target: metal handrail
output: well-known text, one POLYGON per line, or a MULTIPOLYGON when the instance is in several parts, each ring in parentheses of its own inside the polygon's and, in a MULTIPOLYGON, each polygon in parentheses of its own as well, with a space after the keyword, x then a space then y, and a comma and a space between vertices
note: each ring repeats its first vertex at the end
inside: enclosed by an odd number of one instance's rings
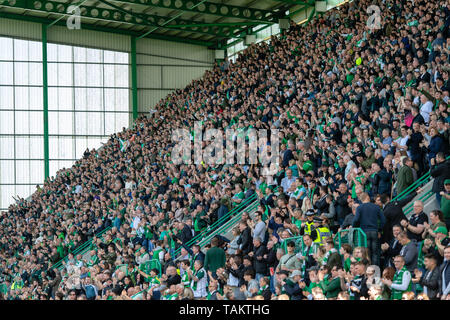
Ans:
MULTIPOLYGON (((227 219, 234 214, 242 209, 249 204, 249 203, 257 198, 256 193, 253 193, 249 198, 245 199, 239 205, 235 207, 231 210, 225 215, 219 219, 214 223, 210 226, 208 226, 206 230, 200 233, 187 242, 185 245, 189 247, 201 241, 202 241, 203 238, 208 236, 207 234, 212 231, 214 232, 215 227, 220 228, 223 223, 227 224, 227 219)), ((176 249, 172 256, 176 257, 181 251, 181 247, 177 249, 176 249)))
POLYGON ((363 247, 367 247, 367 236, 364 231, 360 228, 351 228, 350 230, 348 229, 341 230, 334 236, 333 240, 336 244, 336 239, 337 237, 338 249, 340 249, 342 245, 342 233, 355 232, 359 233, 358 234, 358 246, 363 247))

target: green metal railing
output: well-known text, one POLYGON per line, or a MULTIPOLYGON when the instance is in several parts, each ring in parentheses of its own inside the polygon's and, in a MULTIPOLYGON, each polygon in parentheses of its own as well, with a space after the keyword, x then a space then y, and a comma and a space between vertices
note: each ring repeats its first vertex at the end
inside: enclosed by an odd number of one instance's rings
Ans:
MULTIPOLYGON (((79 255, 80 254, 84 254, 88 251, 90 250, 91 246, 96 238, 101 238, 106 232, 112 228, 113 227, 108 227, 103 230, 90 240, 87 241, 71 253, 75 256, 79 255)), ((50 268, 54 269, 56 268, 60 271, 63 267, 63 260, 65 263, 68 259, 68 255, 67 255, 56 263, 50 268)))
POLYGON ((256 201, 253 202, 246 207, 237 212, 236 215, 224 224, 209 234, 201 240, 199 241, 198 245, 202 246, 201 247, 205 245, 215 236, 222 233, 226 233, 230 231, 241 219, 243 212, 250 212, 259 206, 259 202, 256 198, 256 201))
MULTIPOLYGON (((432 197, 433 197, 434 194, 435 193, 430 190, 429 191, 421 195, 416 201, 420 200, 421 201, 424 203, 432 197)), ((409 216, 413 211, 413 207, 414 201, 413 201, 407 205, 405 209, 403 209, 405 216, 409 216)))
POLYGON ((140 265, 139 268, 142 271, 148 274, 150 274, 150 271, 155 268, 158 269, 158 276, 161 277, 162 273, 162 267, 160 261, 157 259, 152 259, 140 265))
MULTIPOLYGON (((232 216, 240 212, 244 208, 248 206, 251 202, 257 199, 256 192, 248 198, 243 200, 239 205, 235 207, 222 217, 210 226, 209 226, 202 232, 187 242, 185 246, 189 247, 201 241, 201 240, 209 235, 224 224, 228 224, 227 220, 232 216)), ((181 247, 176 249, 172 256, 176 257, 181 253, 181 247)))
MULTIPOLYGON (((400 200, 404 198, 414 191, 417 187, 424 185, 430 181, 431 181, 432 177, 431 178, 430 171, 432 170, 430 170, 426 173, 407 188, 391 200, 391 202, 398 200, 400 200)), ((446 159, 446 160, 450 160, 450 156, 449 155, 446 159)))
MULTIPOLYGON (((161 277, 162 273, 162 266, 159 260, 157 259, 153 259, 143 263, 139 266, 139 270, 140 270, 148 274, 150 274, 151 270, 155 268, 158 270, 158 276, 161 277)), ((130 274, 128 270, 128 264, 123 264, 116 266, 115 270, 119 270, 123 272, 125 276, 129 276, 130 274)))
POLYGON ((341 248, 342 244, 347 243, 351 244, 353 248, 356 247, 367 247, 367 237, 364 231, 360 228, 352 228, 350 229, 340 230, 333 238, 335 245, 338 244, 337 249, 339 250, 341 248), (356 237, 355 235, 356 232, 356 237))
POLYGON ((303 250, 304 243, 303 240, 303 236, 294 236, 296 237, 292 237, 284 239, 281 243, 280 248, 282 248, 286 254, 287 252, 287 244, 292 241, 295 243, 295 251, 293 252, 297 253, 303 250))
POLYGON ((431 180, 430 177, 430 172, 427 172, 427 173, 418 179, 404 190, 390 201, 393 202, 399 200, 400 200, 406 197, 411 193, 418 187, 423 185, 427 183, 431 180))

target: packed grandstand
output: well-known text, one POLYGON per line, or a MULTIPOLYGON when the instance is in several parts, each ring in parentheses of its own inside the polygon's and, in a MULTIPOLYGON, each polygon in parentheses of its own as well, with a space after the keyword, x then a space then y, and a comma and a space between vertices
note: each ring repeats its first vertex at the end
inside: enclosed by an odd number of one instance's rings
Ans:
POLYGON ((2 298, 8 300, 188 300, 195 299, 218 300, 359 300, 450 299, 450 206, 449 113, 450 7, 447 1, 361 1, 347 3, 318 16, 308 24, 293 24, 269 41, 251 45, 241 52, 235 61, 225 60, 183 89, 177 90, 160 101, 151 115, 139 117, 131 127, 115 134, 100 149, 87 150, 72 168, 60 170, 28 199, 20 199, 0 216, 0 286, 2 298), (199 120, 204 129, 234 130, 245 135, 247 129, 278 130, 280 146, 279 171, 272 176, 261 175, 261 164, 174 163, 170 155, 175 145, 171 132, 179 127, 191 130, 199 120), (380 26, 368 29, 368 8, 372 3, 380 8, 380 26))

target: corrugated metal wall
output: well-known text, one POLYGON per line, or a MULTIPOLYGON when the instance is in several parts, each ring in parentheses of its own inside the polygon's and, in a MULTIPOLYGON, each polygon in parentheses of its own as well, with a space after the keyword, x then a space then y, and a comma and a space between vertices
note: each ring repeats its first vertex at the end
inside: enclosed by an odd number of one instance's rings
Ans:
POLYGON ((136 44, 137 56, 138 92, 139 112, 147 112, 151 109, 163 98, 174 90, 179 88, 183 88, 193 80, 201 77, 205 71, 211 68, 214 62, 214 51, 201 46, 185 44, 149 39, 139 39, 136 44))

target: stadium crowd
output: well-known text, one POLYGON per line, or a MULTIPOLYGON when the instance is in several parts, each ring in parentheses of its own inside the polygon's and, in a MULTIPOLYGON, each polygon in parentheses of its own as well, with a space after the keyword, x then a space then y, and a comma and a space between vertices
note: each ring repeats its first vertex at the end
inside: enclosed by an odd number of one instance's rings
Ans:
POLYGON ((63 300, 179 299, 240 300, 247 299, 328 300, 450 299, 450 171, 449 150, 450 118, 449 114, 450 8, 447 1, 377 1, 381 14, 380 28, 367 28, 369 0, 360 0, 332 9, 305 25, 295 25, 267 41, 251 45, 240 53, 235 62, 225 60, 183 89, 177 90, 159 102, 152 116, 140 116, 130 128, 113 135, 99 150, 87 150, 72 168, 60 170, 27 200, 21 199, 0 216, 0 287, 3 300, 63 300), (260 175, 260 165, 238 165, 174 164, 171 160, 173 128, 193 128, 194 121, 202 121, 204 128, 244 130, 249 129, 280 129, 280 172, 271 179, 260 175), (190 241, 255 193, 260 203, 255 213, 246 212, 233 231, 233 238, 214 237, 206 247, 187 245, 190 241), (414 190, 400 200, 391 201, 428 171, 434 180, 433 189, 438 209, 424 213, 424 202, 415 200, 412 214, 407 217, 401 209, 423 189, 414 190), (367 247, 343 243, 338 250, 332 236, 347 229, 351 238, 357 227, 367 236, 367 247), (90 242, 88 254, 72 254, 86 242, 90 242))

